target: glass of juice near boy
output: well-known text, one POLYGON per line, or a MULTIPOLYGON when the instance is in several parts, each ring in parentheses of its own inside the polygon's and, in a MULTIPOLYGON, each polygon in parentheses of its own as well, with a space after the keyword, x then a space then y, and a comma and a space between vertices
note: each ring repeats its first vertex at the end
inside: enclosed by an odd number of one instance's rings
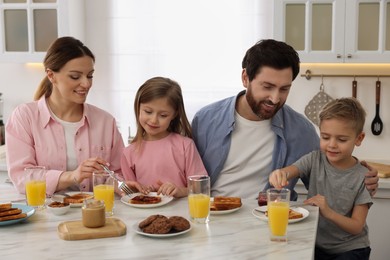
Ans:
POLYGON ((210 180, 209 176, 201 175, 194 175, 188 177, 188 201, 190 217, 193 222, 198 223, 206 223, 209 221, 210 205, 210 180))
POLYGON ((31 206, 39 210, 45 208, 46 194, 46 183, 45 176, 46 170, 44 166, 31 166, 24 169, 25 177, 25 188, 27 203, 27 205, 31 206))
POLYGON ((111 216, 115 213, 113 212, 114 206, 114 201, 115 197, 114 190, 115 180, 107 173, 93 173, 93 189, 94 197, 96 200, 100 200, 104 201, 105 206, 106 216, 111 216))
POLYGON ((278 189, 271 188, 267 190, 267 202, 268 220, 270 235, 270 241, 280 241, 284 242, 287 241, 287 231, 289 211, 290 190, 284 188, 278 189))

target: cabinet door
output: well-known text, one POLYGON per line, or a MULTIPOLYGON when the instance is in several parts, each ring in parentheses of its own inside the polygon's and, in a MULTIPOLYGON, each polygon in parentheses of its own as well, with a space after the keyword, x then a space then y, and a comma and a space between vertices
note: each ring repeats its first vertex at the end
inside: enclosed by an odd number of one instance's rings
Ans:
POLYGON ((274 35, 275 39, 281 40, 286 42, 295 48, 298 52, 302 62, 343 62, 344 44, 344 37, 338 37, 344 34, 345 0, 323 0, 319 1, 301 0, 276 0, 274 7, 274 35))
POLYGON ((69 1, 55 0, 0 0, 0 62, 42 62, 46 51, 49 46, 54 40, 60 36, 69 34, 68 17, 68 7, 69 1))
POLYGON ((345 52, 346 58, 346 62, 384 62, 388 63, 390 59, 390 0, 356 0, 354 1, 347 1, 346 6, 347 10, 349 10, 346 14, 345 52))

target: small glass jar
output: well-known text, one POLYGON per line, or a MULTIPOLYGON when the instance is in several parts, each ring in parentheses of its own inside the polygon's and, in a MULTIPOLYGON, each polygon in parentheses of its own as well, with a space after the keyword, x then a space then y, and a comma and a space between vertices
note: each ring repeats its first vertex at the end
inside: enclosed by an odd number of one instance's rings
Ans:
POLYGON ((105 214, 105 208, 104 201, 100 200, 88 199, 86 199, 82 208, 82 222, 85 227, 92 228, 96 228, 104 226, 105 224, 106 219, 105 214))

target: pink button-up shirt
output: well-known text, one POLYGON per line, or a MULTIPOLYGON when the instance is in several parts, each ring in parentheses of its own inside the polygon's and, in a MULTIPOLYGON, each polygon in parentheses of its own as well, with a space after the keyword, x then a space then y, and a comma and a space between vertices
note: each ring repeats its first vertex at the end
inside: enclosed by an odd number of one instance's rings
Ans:
MULTIPOLYGON (((66 169, 67 162, 65 134, 62 125, 54 119, 51 115, 44 96, 40 100, 20 105, 14 110, 6 125, 6 148, 8 171, 10 179, 20 193, 25 193, 24 174, 24 168, 28 166, 45 166, 47 170, 45 174, 47 195, 53 194, 56 190, 60 175, 65 171, 75 169, 66 169)), ((92 105, 84 104, 84 114, 80 126, 75 135, 75 152, 79 164, 83 161, 89 158, 100 157, 110 163, 110 169, 121 174, 120 165, 121 154, 124 147, 123 140, 117 128, 115 118, 105 111, 98 108, 92 105)), ((88 191, 92 190, 92 185, 91 180, 84 180, 81 184, 82 189, 88 191)))

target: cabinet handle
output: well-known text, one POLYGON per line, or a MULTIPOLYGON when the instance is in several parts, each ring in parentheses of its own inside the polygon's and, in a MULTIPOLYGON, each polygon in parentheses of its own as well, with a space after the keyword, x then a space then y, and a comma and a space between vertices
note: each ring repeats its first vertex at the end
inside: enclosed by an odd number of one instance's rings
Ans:
POLYGON ((337 54, 337 56, 335 56, 339 59, 343 57, 342 56, 341 54, 337 54))
POLYGON ((352 54, 348 54, 347 57, 348 58, 352 58, 352 54))

